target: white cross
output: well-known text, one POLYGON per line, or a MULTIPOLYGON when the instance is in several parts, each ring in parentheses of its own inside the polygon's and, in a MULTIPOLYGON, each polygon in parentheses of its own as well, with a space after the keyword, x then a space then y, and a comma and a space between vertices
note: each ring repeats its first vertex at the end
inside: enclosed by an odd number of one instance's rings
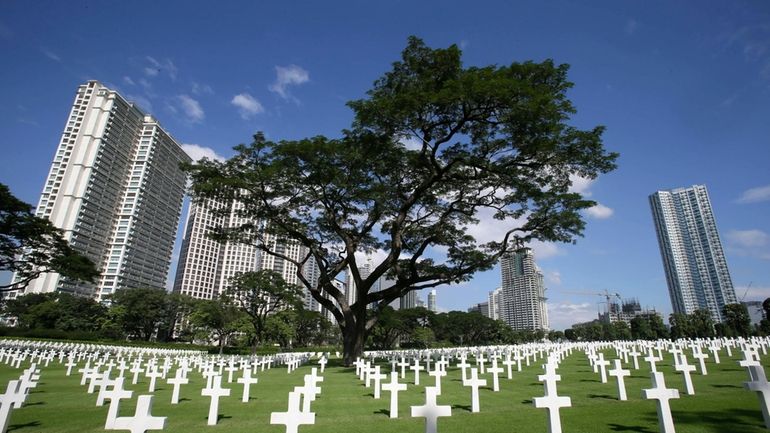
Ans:
POLYGON ((398 365, 400 368, 401 379, 405 379, 406 369, 410 364, 404 359, 406 358, 402 356, 398 365))
POLYGON ((757 358, 757 354, 751 350, 748 349, 743 351, 744 356, 744 360, 738 362, 741 367, 747 368, 750 380, 755 380, 755 377, 752 376, 753 370, 749 367, 755 366, 759 366, 760 364, 757 358))
POLYGON ((407 384, 400 384, 398 381, 398 372, 391 372, 391 381, 382 385, 382 389, 386 391, 390 392, 391 397, 390 402, 390 410, 389 412, 390 418, 398 418, 398 392, 403 391, 407 389, 407 384))
POLYGON ((679 362, 675 366, 675 370, 681 372, 682 372, 685 384, 686 392, 689 395, 695 395, 691 377, 691 372, 695 370, 695 366, 688 364, 686 356, 683 352, 680 356, 679 362))
POLYGON ((104 404, 105 394, 108 390, 109 387, 114 387, 116 380, 111 380, 109 376, 109 372, 105 371, 100 381, 99 387, 99 393, 97 394, 97 398, 96 405, 101 406, 104 404))
POLYGON ((545 380, 545 395, 542 397, 537 397, 533 399, 535 408, 544 408, 548 410, 549 418, 548 433, 561 433, 561 423, 559 411, 563 407, 571 407, 571 401, 570 397, 562 396, 557 396, 555 381, 561 379, 554 372, 555 365, 549 362, 546 368, 548 374, 539 376, 545 380), (556 376, 556 379, 547 376, 556 376))
POLYGON ((641 354, 642 353, 637 352, 636 347, 633 347, 632 351, 629 354, 632 356, 634 365, 634 369, 637 370, 639 369, 638 358, 641 354))
POLYGON ((415 385, 419 385, 420 381, 419 380, 420 375, 420 371, 426 369, 420 365, 418 357, 414 359, 414 363, 415 364, 410 367, 409 368, 414 371, 414 374, 415 378, 414 383, 415 385))
POLYGON ((630 371, 622 369, 621 360, 616 358, 614 361, 614 369, 609 371, 610 376, 616 377, 617 381, 617 385, 619 396, 619 400, 623 401, 627 400, 626 390, 624 380, 624 376, 630 376, 630 371))
POLYGON ((70 376, 71 375, 71 371, 73 367, 77 366, 77 362, 75 362, 73 357, 70 357, 65 365, 67 367, 66 376, 70 376))
POLYGON ((754 379, 751 381, 744 383, 744 387, 749 390, 757 392, 757 395, 759 399, 766 428, 770 428, 770 384, 767 380, 765 375, 764 368, 760 365, 753 365, 748 368, 751 370, 751 375, 754 379))
POLYGON ((225 389, 221 387, 221 381, 222 377, 214 374, 212 386, 204 389, 200 392, 202 396, 209 396, 211 400, 208 417, 207 425, 216 425, 217 422, 219 398, 221 397, 230 395, 230 389, 225 389))
POLYGON ((457 365, 458 368, 461 368, 462 376, 462 382, 464 383, 467 379, 467 368, 471 365, 466 362, 466 358, 463 356, 462 358, 461 356, 461 361, 457 365))
POLYGON ((133 367, 129 370, 133 375, 132 380, 132 384, 136 385, 138 382, 138 374, 144 371, 142 367, 141 366, 142 362, 141 359, 137 359, 134 363, 133 367))
POLYGON ((251 369, 244 369, 242 377, 237 379, 237 382, 243 385, 243 389, 242 400, 245 403, 249 401, 250 391, 250 385, 258 383, 258 378, 251 376, 251 369))
POLYGON ((436 365, 436 368, 428 373, 431 376, 435 377, 435 387, 437 395, 441 395, 441 379, 442 377, 447 375, 446 371, 442 370, 439 365, 436 365))
POLYGON ((149 387, 149 392, 154 392, 155 390, 156 380, 162 376, 162 373, 158 370, 156 366, 153 365, 149 367, 149 371, 144 375, 149 378, 150 378, 149 387))
POLYGON ((271 415, 270 424, 282 424, 286 426, 286 433, 297 433, 299 425, 315 423, 315 413, 309 412, 303 412, 299 410, 300 402, 300 392, 289 392, 288 407, 287 412, 272 412, 271 415))
POLYGON ((487 385, 487 381, 483 379, 478 378, 478 368, 471 368, 471 378, 467 380, 463 381, 463 385, 471 387, 472 396, 472 412, 475 413, 479 412, 479 387, 487 385))
POLYGON ((507 379, 510 380, 512 379, 512 367, 514 363, 514 362, 511 358, 510 352, 509 351, 506 355, 506 359, 502 362, 506 367, 507 375, 507 379))
POLYGON ((479 352, 476 357, 476 362, 479 367, 479 370, 480 374, 485 374, 485 364, 486 358, 485 360, 483 352, 479 352))
POLYGON ((649 348, 648 355, 647 357, 643 358, 645 362, 646 360, 650 365, 651 372, 656 372, 656 362, 660 360, 653 354, 652 348, 649 348))
POLYGON ((323 373, 325 369, 325 366, 328 362, 325 356, 323 356, 318 362, 318 363, 320 366, 320 372, 323 373))
POLYGON ((411 417, 424 417, 426 420, 426 433, 437 433, 437 421, 438 417, 443 417, 451 416, 451 406, 445 405, 441 406, 437 405, 436 399, 438 394, 436 388, 432 387, 425 387, 426 402, 425 405, 419 406, 411 406, 411 417))
POLYGON ((646 399, 652 399, 657 400, 657 411, 659 422, 659 428, 661 433, 674 433, 675 429, 669 403, 669 399, 675 399, 679 398, 678 390, 665 388, 665 379, 663 373, 659 372, 651 372, 653 384, 653 388, 643 390, 643 397, 646 399))
POLYGON ((152 403, 153 395, 143 395, 138 397, 138 400, 134 417, 119 417, 114 420, 112 429, 117 430, 128 430, 132 433, 143 433, 149 430, 160 430, 164 429, 166 417, 155 417, 151 415, 152 403))
POLYGON ((12 380, 8 382, 7 388, 4 394, 0 394, 0 427, 2 432, 6 432, 10 417, 11 408, 20 407, 26 398, 25 394, 18 391, 18 380, 12 380))
POLYGON ((503 373, 503 369, 498 366, 497 362, 497 358, 492 358, 492 367, 487 369, 487 372, 493 374, 493 392, 499 392, 499 373, 503 373))
POLYGON ((119 401, 122 399, 128 399, 132 397, 133 393, 132 391, 123 389, 124 377, 117 377, 114 382, 111 390, 103 392, 103 398, 111 400, 109 405, 107 419, 105 425, 105 429, 111 429, 117 416, 119 407, 119 401))
POLYGON ((607 383, 607 374, 606 369, 608 365, 609 367, 610 362, 609 361, 604 359, 604 355, 603 353, 599 353, 598 358, 595 362, 595 365, 599 368, 601 375, 601 383, 607 383))
POLYGON ((703 376, 707 375, 707 371, 705 361, 705 359, 709 357, 709 355, 702 352, 699 346, 695 346, 693 349, 693 357, 699 360, 700 371, 703 376))
POLYGON ((377 365, 374 369, 374 373, 370 374, 374 381, 374 398, 379 400, 380 396, 380 391, 381 381, 387 377, 385 374, 381 374, 381 367, 377 365))
POLYGON ((189 383, 189 379, 185 376, 185 370, 181 368, 177 368, 175 377, 167 380, 167 384, 173 385, 171 404, 178 404, 181 385, 189 383))

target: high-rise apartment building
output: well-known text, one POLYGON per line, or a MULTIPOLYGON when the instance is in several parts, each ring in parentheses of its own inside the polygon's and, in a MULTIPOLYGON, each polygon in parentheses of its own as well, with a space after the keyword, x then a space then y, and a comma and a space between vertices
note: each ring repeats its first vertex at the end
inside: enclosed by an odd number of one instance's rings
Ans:
POLYGON ((427 300, 427 308, 428 310, 433 312, 437 312, 436 294, 436 290, 435 289, 431 289, 428 295, 427 300))
POLYGON ((493 291, 489 292, 488 297, 487 303, 488 313, 487 317, 488 317, 494 320, 498 320, 501 319, 500 312, 500 307, 502 300, 502 287, 498 287, 493 291))
MULTIPOLYGON (((500 261, 502 276, 502 284, 501 291, 496 298, 499 303, 498 309, 499 318, 505 322, 515 330, 545 330, 549 328, 543 275, 537 268, 534 261, 534 252, 529 248, 520 248, 515 251, 502 256, 500 261)), ((494 294, 491 298, 495 298, 494 294)))
MULTIPOLYGON (((228 288, 230 279, 237 274, 262 270, 271 270, 280 274, 287 283, 294 284, 303 288, 302 300, 305 308, 314 311, 321 311, 321 306, 304 287, 297 274, 297 266, 287 260, 268 254, 254 245, 239 243, 222 243, 211 239, 209 235, 215 227, 233 228, 249 222, 238 213, 242 204, 236 201, 229 203, 223 203, 211 200, 193 202, 189 213, 173 291, 199 299, 215 299, 228 288), (224 216, 214 210, 228 209, 224 216)), ((273 251, 278 252, 292 260, 301 261, 307 254, 307 249, 295 241, 279 240, 274 235, 265 234, 263 241, 273 251)), ((303 268, 303 276, 312 284, 318 284, 319 273, 314 261, 309 260, 303 268)))
POLYGON ((707 190, 704 185, 695 185, 688 188, 658 191, 649 197, 671 300, 674 312, 690 314, 699 309, 705 309, 711 312, 713 319, 718 322, 723 322, 723 307, 728 304, 736 303, 737 300, 721 244, 707 190))
POLYGON ((35 213, 52 221, 53 225, 61 229, 73 248, 93 261, 101 274, 95 284, 69 281, 55 273, 44 274, 29 285, 23 293, 64 291, 102 298, 120 288, 148 287, 164 290, 184 195, 186 175, 179 167, 181 162, 189 162, 190 158, 158 122, 114 91, 94 80, 79 87, 35 213))

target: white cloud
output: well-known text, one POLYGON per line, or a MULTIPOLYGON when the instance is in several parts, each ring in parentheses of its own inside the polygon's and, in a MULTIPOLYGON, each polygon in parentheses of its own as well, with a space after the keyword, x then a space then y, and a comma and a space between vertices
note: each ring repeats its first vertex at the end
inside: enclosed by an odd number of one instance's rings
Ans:
POLYGON ((183 112, 189 121, 193 123, 199 123, 205 118, 205 114, 199 102, 188 95, 178 95, 177 99, 183 112))
POLYGON ((171 80, 175 80, 178 72, 177 68, 172 61, 168 58, 162 61, 159 61, 154 58, 148 55, 145 59, 149 62, 149 66, 144 67, 144 71, 147 76, 155 77, 161 72, 165 72, 171 80))
POLYGON ((61 62, 62 60, 60 56, 45 48, 41 48, 42 53, 48 58, 57 62, 61 62))
POLYGON ((595 305, 588 302, 578 303, 573 303, 569 301, 561 301, 559 302, 551 302, 547 303, 548 313, 550 325, 551 329, 562 330, 568 328, 577 323, 587 322, 597 318, 597 311, 595 305))
POLYGON ((550 242, 544 242, 537 240, 530 242, 528 246, 533 250, 536 260, 545 259, 565 254, 558 246, 557 244, 550 242))
POLYGON ((128 76, 124 76, 123 79, 124 83, 133 86, 137 84, 128 76))
POLYGON ((240 114, 243 119, 247 119, 265 111, 261 103, 248 93, 240 93, 242 94, 235 95, 231 101, 231 104, 237 107, 240 114))
POLYGON ((285 99, 291 98, 287 91, 287 87, 293 85, 299 85, 309 81, 309 72, 296 65, 290 65, 285 67, 281 66, 276 66, 276 81, 267 88, 285 99))
POLYGON ((191 92, 196 95, 209 94, 214 94, 214 92, 212 88, 208 85, 195 82, 192 82, 192 85, 191 92))
POLYGON ((205 157, 211 160, 225 161, 224 157, 216 153, 216 151, 208 147, 201 146, 196 144, 183 144, 182 149, 191 157, 194 162, 196 162, 205 157))
POLYGON ((737 202, 742 204, 751 203, 761 202, 766 201, 770 201, 770 184, 765 186, 757 187, 746 190, 737 200, 737 202))
POLYGON ((416 137, 410 136, 411 137, 401 139, 400 142, 402 144, 408 149, 411 150, 421 150, 423 144, 422 140, 416 137))
POLYGON ((562 280, 561 279, 561 273, 558 271, 550 271, 546 270, 544 271, 543 272, 546 283, 550 283, 552 285, 561 285, 562 280))
POLYGON ((589 198, 592 194, 590 190, 591 185, 595 182, 595 179, 586 178, 576 174, 572 174, 570 177, 571 185, 568 192, 577 193, 589 198))
POLYGON ((594 206, 585 210, 586 213, 590 216, 597 219, 605 219, 609 218, 614 214, 614 210, 602 204, 598 203, 594 206))
POLYGON ((726 236, 729 242, 734 245, 739 247, 748 248, 762 247, 768 244, 770 240, 770 236, 761 230, 753 229, 751 230, 731 230, 727 232, 726 236))

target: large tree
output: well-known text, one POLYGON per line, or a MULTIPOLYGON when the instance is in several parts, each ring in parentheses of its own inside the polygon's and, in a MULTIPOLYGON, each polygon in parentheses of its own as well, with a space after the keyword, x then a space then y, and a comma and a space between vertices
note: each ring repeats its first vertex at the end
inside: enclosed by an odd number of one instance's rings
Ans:
POLYGON ((318 136, 302 140, 273 142, 258 133, 251 144, 235 146, 236 155, 225 162, 205 161, 189 166, 195 199, 240 200, 239 215, 251 223, 217 231, 219 239, 250 244, 301 269, 310 261, 320 269, 317 285, 300 274, 301 281, 317 301, 332 312, 342 330, 345 362, 349 364, 362 353, 365 337, 386 305, 410 291, 467 281, 478 271, 492 268, 502 254, 531 240, 571 242, 582 233, 585 224, 580 212, 596 204, 570 189, 576 177, 591 179, 614 168, 615 154, 606 152, 601 142, 602 126, 583 130, 568 124, 575 110, 566 93, 572 85, 567 78, 568 65, 557 65, 551 60, 479 67, 463 67, 460 48, 432 49, 412 36, 399 61, 375 83, 365 99, 348 102, 355 115, 352 127, 337 138, 318 136), (263 238, 268 234, 306 247, 308 255, 297 261, 263 238), (497 218, 495 239, 476 239, 470 230, 483 215, 497 218), (348 297, 332 283, 346 271, 355 287, 355 296, 348 297), (360 253, 381 252, 368 275, 360 272, 360 253), (372 290, 383 275, 395 282, 385 290, 372 290), (375 314, 366 314, 370 305, 375 305, 375 314))
POLYGON ((15 197, 6 185, 0 183, 0 271, 16 272, 16 278, 8 283, 0 285, 0 292, 8 292, 24 289, 30 282, 39 277, 42 273, 55 272, 73 280, 92 281, 99 274, 92 261, 75 251, 63 237, 61 232, 47 219, 35 216, 30 205, 15 197))

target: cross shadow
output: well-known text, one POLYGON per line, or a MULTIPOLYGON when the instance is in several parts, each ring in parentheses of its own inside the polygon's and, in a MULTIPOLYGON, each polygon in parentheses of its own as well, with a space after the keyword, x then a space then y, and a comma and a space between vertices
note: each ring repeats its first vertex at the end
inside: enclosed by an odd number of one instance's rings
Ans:
POLYGON ((524 400, 523 399, 522 404, 526 404, 529 405, 533 404, 533 400, 531 399, 526 399, 528 400, 524 400))
POLYGON ((390 411, 386 409, 379 409, 381 410, 374 411, 373 414, 381 414, 385 415, 390 416, 390 411))
POLYGON ((452 409, 464 410, 468 412, 472 412, 472 406, 468 405, 465 405, 455 404, 456 405, 452 405, 452 409))
MULTIPOLYGON (((233 416, 228 416, 220 414, 218 414, 217 418, 217 422, 218 422, 224 419, 231 419, 232 417, 233 416)), ((207 417, 206 418, 207 420, 207 417)))
POLYGON ((24 406, 32 406, 43 405, 47 404, 43 401, 37 401, 39 402, 29 403, 25 403, 24 406))
POLYGON ((28 427, 37 427, 41 425, 42 424, 38 421, 32 421, 32 422, 21 424, 13 424, 8 427, 6 431, 7 432, 13 431, 21 429, 28 427))
POLYGON ((735 385, 727 384, 713 384, 710 386, 717 388, 734 388, 743 389, 743 387, 735 385))
POLYGON ((615 423, 610 423, 608 425, 612 431, 627 432, 653 433, 654 432, 646 427, 640 426, 632 426, 622 425, 615 423))
POLYGON ((191 401, 191 399, 187 398, 179 398, 178 402, 179 400, 180 404, 182 401, 191 401))
POLYGON ((581 379, 580 382, 600 382, 600 380, 594 379, 581 379))
POLYGON ((616 397, 606 394, 589 394, 588 397, 591 398, 600 398, 605 399, 616 400, 616 397))
POLYGON ((361 396, 368 397, 374 397, 374 394, 372 393, 366 393, 368 394, 364 394, 361 396))
POLYGON ((28 393, 30 394, 43 393, 47 392, 44 390, 40 390, 34 389, 36 390, 32 390, 28 393))

